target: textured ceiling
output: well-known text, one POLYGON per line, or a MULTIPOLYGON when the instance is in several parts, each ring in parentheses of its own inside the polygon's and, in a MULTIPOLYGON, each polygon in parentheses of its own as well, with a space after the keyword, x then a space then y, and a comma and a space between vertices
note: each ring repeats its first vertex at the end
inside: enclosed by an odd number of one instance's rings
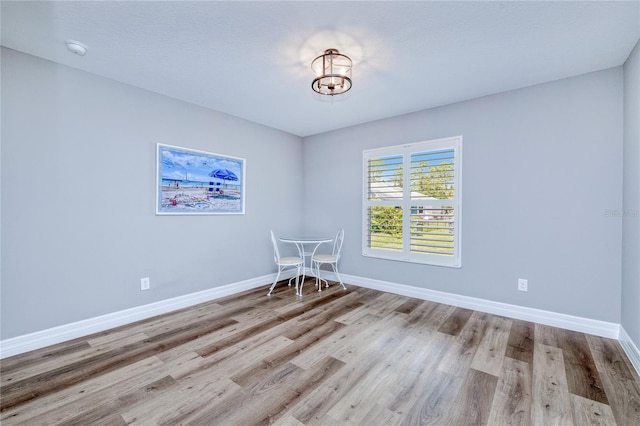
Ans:
POLYGON ((1 41, 3 46, 302 136, 317 133, 616 66, 622 65, 640 36, 640 2, 418 2, 344 2, 310 1, 290 2, 134 1, 80 2, 1 1, 1 41), (353 89, 345 95, 327 98, 312 92, 310 62, 327 48, 336 48, 353 59, 353 89), (84 58, 66 51, 64 40, 75 39, 89 46, 84 58))

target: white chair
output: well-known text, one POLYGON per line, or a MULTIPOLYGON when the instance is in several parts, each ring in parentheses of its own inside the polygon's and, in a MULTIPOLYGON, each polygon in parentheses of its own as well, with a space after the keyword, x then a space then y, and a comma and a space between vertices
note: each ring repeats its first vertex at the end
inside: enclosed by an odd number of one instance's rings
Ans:
MULTIPOLYGON (((296 281, 295 286, 296 295, 299 295, 298 288, 299 277, 303 266, 303 258, 295 256, 291 257, 280 257, 280 255, 277 243, 276 238, 272 230, 271 231, 271 238, 274 250, 274 260, 278 268, 278 272, 276 278, 269 291, 267 295, 269 296, 273 290, 277 283, 280 275, 282 271, 289 267, 297 267, 297 273, 295 277, 296 281)), ((291 286, 292 277, 289 281, 289 286, 291 286)))
POLYGON ((340 283, 345 290, 346 288, 338 271, 337 265, 340 258, 344 235, 344 229, 340 229, 338 232, 334 241, 333 248, 331 254, 314 254, 312 258, 312 265, 315 270, 316 280, 316 286, 318 287, 318 291, 322 291, 322 281, 326 282, 324 287, 328 287, 328 280, 320 278, 320 269, 322 265, 329 264, 337 276, 340 283))

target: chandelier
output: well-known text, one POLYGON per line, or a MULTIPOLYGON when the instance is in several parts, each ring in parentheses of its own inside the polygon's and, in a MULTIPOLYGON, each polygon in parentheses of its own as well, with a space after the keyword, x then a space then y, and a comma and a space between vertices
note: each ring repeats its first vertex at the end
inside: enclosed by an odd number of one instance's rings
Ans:
POLYGON ((316 76, 312 83, 312 89, 316 92, 320 94, 332 96, 347 92, 352 86, 351 78, 352 62, 348 56, 340 54, 338 50, 333 48, 325 50, 324 54, 319 56, 312 61, 311 68, 316 76))

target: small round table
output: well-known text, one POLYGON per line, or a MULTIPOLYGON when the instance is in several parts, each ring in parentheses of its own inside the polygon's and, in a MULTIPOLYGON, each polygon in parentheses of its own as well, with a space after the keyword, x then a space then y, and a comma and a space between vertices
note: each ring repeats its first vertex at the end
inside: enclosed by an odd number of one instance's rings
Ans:
POLYGON ((303 260, 303 271, 302 280, 299 289, 299 295, 302 295, 302 287, 308 270, 313 274, 313 268, 311 264, 311 260, 316 251, 321 244, 333 241, 333 237, 311 236, 296 235, 294 236, 285 236, 278 238, 283 242, 295 244, 298 250, 300 256, 303 260), (308 269, 306 265, 306 260, 307 256, 310 260, 308 269), (311 250, 304 250, 307 245, 309 249, 314 248, 311 250))

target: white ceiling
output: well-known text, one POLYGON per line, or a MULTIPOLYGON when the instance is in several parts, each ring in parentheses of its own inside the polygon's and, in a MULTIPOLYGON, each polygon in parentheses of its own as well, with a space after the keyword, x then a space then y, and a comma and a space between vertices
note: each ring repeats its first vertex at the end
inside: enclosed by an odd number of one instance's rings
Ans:
POLYGON ((612 2, 436 2, 422 1, 348 2, 308 1, 291 2, 139 1, 74 2, 70 1, 28 2, 1 1, 1 41, 3 46, 302 136, 317 133, 616 66, 623 64, 640 36, 640 1, 612 2), (311 60, 328 48, 336 48, 353 59, 353 88, 348 94, 332 97, 317 95, 311 89, 311 60), (77 40, 89 46, 84 58, 66 51, 64 40, 77 40))

